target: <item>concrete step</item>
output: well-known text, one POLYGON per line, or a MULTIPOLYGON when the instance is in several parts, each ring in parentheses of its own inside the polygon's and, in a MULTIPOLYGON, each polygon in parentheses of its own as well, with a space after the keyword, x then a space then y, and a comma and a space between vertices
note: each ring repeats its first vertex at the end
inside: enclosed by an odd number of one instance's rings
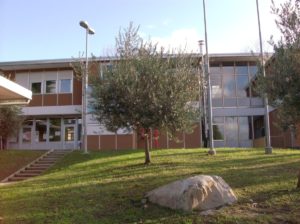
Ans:
POLYGON ((30 164, 30 166, 25 167, 3 180, 5 182, 21 181, 29 178, 34 177, 39 175, 48 169, 53 165, 59 160, 61 159, 67 154, 71 152, 70 150, 55 150, 49 153, 46 153, 37 160, 30 164))
POLYGON ((43 169, 47 169, 51 166, 47 165, 42 165, 36 164, 29 167, 30 168, 34 168, 34 169, 38 168, 43 169))
POLYGON ((20 173, 18 174, 17 174, 13 177, 33 177, 39 175, 39 173, 20 173))
POLYGON ((38 161, 34 164, 50 164, 51 165, 55 163, 57 161, 38 161))
POLYGON ((39 174, 43 172, 44 171, 46 170, 44 169, 26 169, 26 170, 19 172, 22 173, 34 173, 39 174))
POLYGON ((40 170, 44 170, 49 167, 28 167, 24 169, 27 170, 38 170, 36 171, 40 170))
POLYGON ((21 181, 29 178, 27 177, 14 177, 16 176, 9 178, 8 181, 21 181))
POLYGON ((18 174, 15 175, 24 175, 22 174, 27 175, 39 175, 43 172, 36 172, 28 170, 27 172, 21 172, 18 174))

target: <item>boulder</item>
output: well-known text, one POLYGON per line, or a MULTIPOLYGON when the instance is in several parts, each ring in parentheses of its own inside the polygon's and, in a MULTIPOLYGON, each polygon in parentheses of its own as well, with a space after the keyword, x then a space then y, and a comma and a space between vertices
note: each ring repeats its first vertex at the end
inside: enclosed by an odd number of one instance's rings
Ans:
POLYGON ((186 211, 191 211, 193 210, 202 211, 219 208, 226 205, 229 205, 237 201, 237 197, 235 195, 233 191, 230 187, 221 177, 217 176, 202 175, 198 175, 185 179, 176 181, 160 187, 153 190, 147 193, 145 197, 152 203, 157 204, 161 206, 166 207, 173 209, 178 209, 186 211))

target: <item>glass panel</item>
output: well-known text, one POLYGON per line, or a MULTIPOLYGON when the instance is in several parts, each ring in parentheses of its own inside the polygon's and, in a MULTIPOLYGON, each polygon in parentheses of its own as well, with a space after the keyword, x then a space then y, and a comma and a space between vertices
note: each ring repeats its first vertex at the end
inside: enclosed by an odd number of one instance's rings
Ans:
POLYGON ((248 69, 247 62, 238 62, 236 63, 235 72, 237 74, 241 74, 248 75, 248 69))
POLYGON ((253 66, 249 66, 249 73, 251 77, 255 76, 257 74, 258 68, 256 65, 251 65, 253 66))
POLYGON ((264 131, 264 117, 262 116, 254 116, 253 118, 253 122, 254 128, 253 126, 254 132, 254 139, 260 138, 265 136, 264 131))
POLYGON ((23 122, 23 126, 32 126, 33 125, 33 121, 31 120, 26 120, 23 122))
POLYGON ((31 89, 33 94, 41 94, 41 85, 42 87, 41 82, 35 82, 37 83, 32 83, 31 85, 31 89))
POLYGON ((224 125, 213 125, 213 134, 214 140, 224 140, 224 125))
POLYGON ((35 130, 36 132, 35 137, 35 141, 38 142, 46 142, 47 138, 47 123, 46 119, 41 119, 43 120, 36 120, 35 130))
POLYGON ((31 127, 23 127, 23 131, 22 140, 24 143, 30 143, 31 141, 31 127))
POLYGON ((249 107, 250 105, 250 98, 238 98, 238 106, 245 106, 249 107))
POLYGON ((64 124, 75 124, 76 123, 76 119, 69 118, 65 118, 64 120, 64 124))
POLYGON ((212 75, 211 78, 212 94, 212 98, 221 98, 222 96, 222 76, 220 75, 212 75))
POLYGON ((56 81, 54 80, 47 80, 46 83, 46 93, 56 93, 56 81))
POLYGON ((247 118, 249 117, 239 117, 239 139, 240 141, 244 140, 248 140, 251 139, 251 134, 250 130, 251 126, 251 117, 247 118))
POLYGON ((251 106, 254 107, 260 107, 264 105, 264 103, 262 98, 251 98, 251 106))
POLYGON ((238 137, 238 128, 237 117, 226 117, 225 120, 225 130, 226 141, 237 141, 238 137))
MULTIPOLYGON (((77 136, 77 140, 80 141, 81 140, 81 136, 82 126, 80 122, 77 127, 78 127, 78 132, 77 130, 78 135, 77 136)), ((78 121, 81 122, 81 119, 78 121)))
POLYGON ((236 75, 237 89, 237 96, 240 97, 249 97, 250 95, 250 90, 249 85, 248 76, 242 75, 238 75, 237 77, 236 75))
POLYGON ((74 135, 75 133, 73 125, 72 127, 65 127, 65 141, 74 141, 74 135))
POLYGON ((227 74, 232 75, 234 74, 234 66, 233 62, 224 62, 223 65, 223 74, 227 74))
POLYGON ((220 98, 215 99, 217 98, 213 99, 212 100, 212 107, 222 107, 223 105, 223 100, 224 99, 220 98))
POLYGON ((224 107, 236 107, 237 105, 237 98, 224 98, 224 107))
POLYGON ((224 96, 227 97, 235 97, 236 95, 235 91, 236 87, 235 86, 235 81, 234 76, 225 76, 224 75, 223 80, 224 96))
POLYGON ((221 74, 221 67, 219 66, 215 67, 210 67, 210 74, 221 74))
POLYGON ((50 119, 49 136, 50 143, 51 142, 61 141, 61 119, 59 118, 53 118, 51 119, 50 119))
POLYGON ((213 117, 213 123, 223 124, 224 122, 224 117, 213 117))
POLYGON ((71 79, 64 79, 60 80, 60 92, 63 93, 71 93, 71 79))

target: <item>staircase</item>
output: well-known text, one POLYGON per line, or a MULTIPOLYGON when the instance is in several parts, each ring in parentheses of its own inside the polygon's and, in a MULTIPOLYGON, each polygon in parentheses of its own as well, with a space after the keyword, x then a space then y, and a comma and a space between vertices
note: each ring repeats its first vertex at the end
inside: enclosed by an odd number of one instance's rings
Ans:
POLYGON ((0 183, 6 183, 20 181, 25 180, 29 178, 37 176, 41 174, 47 170, 59 160, 64 157, 67 153, 72 152, 69 150, 50 150, 37 159, 32 162, 19 170, 3 180, 0 183))

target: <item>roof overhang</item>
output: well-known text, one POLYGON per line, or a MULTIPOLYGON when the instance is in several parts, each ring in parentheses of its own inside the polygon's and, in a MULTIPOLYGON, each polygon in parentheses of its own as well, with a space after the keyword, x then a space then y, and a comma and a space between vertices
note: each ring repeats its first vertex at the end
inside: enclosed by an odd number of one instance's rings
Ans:
POLYGON ((2 76, 0 76, 0 105, 24 105, 29 103, 32 98, 32 91, 29 90, 6 78, 2 76))

